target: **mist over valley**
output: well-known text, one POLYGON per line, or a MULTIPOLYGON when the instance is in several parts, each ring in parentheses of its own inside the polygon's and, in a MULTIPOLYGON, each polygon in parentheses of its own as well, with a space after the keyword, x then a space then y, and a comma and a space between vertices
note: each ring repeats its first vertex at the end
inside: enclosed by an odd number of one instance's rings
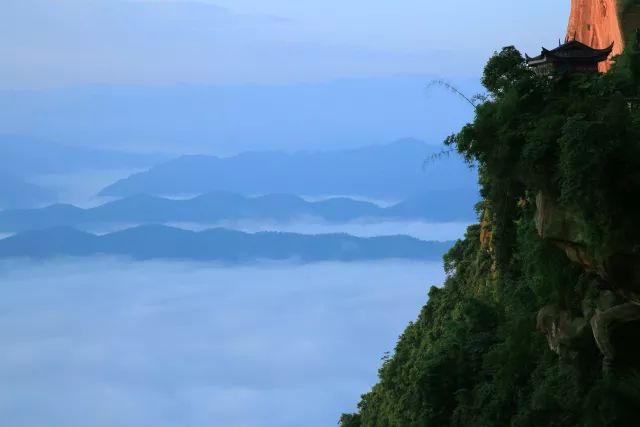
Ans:
POLYGON ((439 262, 316 263, 312 264, 270 263, 239 267, 164 261, 135 262, 103 257, 78 260, 72 258, 47 261, 0 261, 0 338, 4 346, 0 356, 0 380, 5 386, 0 393, 0 411, 4 422, 13 425, 45 425, 53 427, 105 427, 174 426, 176 422, 197 426, 214 425, 237 426, 322 427, 336 423, 336 411, 354 411, 359 392, 374 383, 381 355, 393 349, 397 335, 424 302, 429 285, 440 283, 443 273, 439 262), (32 410, 23 409, 26 402, 32 410))
POLYGON ((463 60, 398 29, 424 26, 407 7, 401 18, 381 4, 380 18, 354 11, 352 3, 330 4, 332 20, 359 18, 340 30, 315 20, 325 13, 298 2, 293 10, 276 10, 289 2, 234 2, 67 0, 57 2, 27 0, 7 7, 0 19, 0 47, 16 58, 0 69, 0 383, 0 421, 11 426, 84 427, 206 427, 321 427, 338 424, 341 413, 357 411, 358 396, 376 382, 381 360, 387 360, 404 328, 446 278, 442 258, 478 217, 479 190, 476 165, 443 146, 442 141, 474 117, 474 108, 450 91, 449 83, 470 96, 482 91, 477 72, 461 67, 463 60), (398 46, 362 41, 360 19, 374 19, 379 29, 366 35, 373 41, 386 33, 398 46), (387 28, 387 18, 402 26, 387 28))
POLYGON ((0 26, 0 427, 637 427, 640 404, 640 154, 640 0, 427 1, 304 0, 18 0, 1 5, 0 26))

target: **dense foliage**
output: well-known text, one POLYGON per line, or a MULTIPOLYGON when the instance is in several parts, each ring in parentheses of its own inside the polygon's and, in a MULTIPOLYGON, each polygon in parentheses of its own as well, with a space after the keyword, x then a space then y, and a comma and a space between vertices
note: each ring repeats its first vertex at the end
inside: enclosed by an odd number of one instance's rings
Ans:
POLYGON ((540 76, 528 69, 518 51, 509 46, 494 56, 487 65, 482 81, 489 94, 476 108, 475 120, 446 141, 471 162, 478 164, 483 200, 478 206, 483 223, 470 227, 464 239, 458 242, 444 258, 448 278, 443 288, 431 288, 429 299, 416 322, 409 325, 397 344, 394 355, 383 362, 379 383, 361 399, 358 413, 342 415, 341 427, 470 426, 634 426, 640 424, 640 359, 606 372, 592 335, 574 344, 574 357, 562 358, 550 350, 546 338, 536 327, 537 312, 551 303, 578 317, 593 287, 593 274, 571 261, 556 244, 540 237, 534 223, 537 193, 549 194, 582 227, 581 244, 596 259, 610 247, 631 246, 640 241, 640 229, 635 223, 640 214, 640 115, 639 103, 640 56, 631 48, 619 59, 613 71, 605 75, 596 74, 540 76))
POLYGON ((619 13, 624 14, 624 13, 629 11, 631 8, 640 4, 640 1, 636 0, 618 0, 619 13))

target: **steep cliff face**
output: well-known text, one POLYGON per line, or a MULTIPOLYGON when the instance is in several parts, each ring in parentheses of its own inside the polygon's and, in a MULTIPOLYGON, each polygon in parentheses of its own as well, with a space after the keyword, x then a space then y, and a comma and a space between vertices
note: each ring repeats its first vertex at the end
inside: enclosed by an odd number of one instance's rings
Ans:
POLYGON ((636 222, 640 215, 640 110, 640 51, 628 48, 608 73, 567 74, 548 77, 532 73, 514 47, 508 47, 489 60, 482 81, 491 96, 477 106, 475 120, 446 141, 478 166, 483 195, 481 224, 470 227, 466 235, 444 258, 448 280, 442 288, 433 288, 419 318, 405 330, 391 358, 385 358, 378 384, 360 401, 358 413, 342 415, 341 427, 468 426, 497 427, 613 427, 638 425, 640 402, 640 228, 636 222))
MULTIPOLYGON (((567 40, 575 39, 592 47, 598 49, 605 48, 614 43, 613 56, 618 55, 623 51, 624 45, 623 31, 621 24, 618 4, 618 0, 571 0, 571 12, 567 32, 567 40)), ((610 60, 599 65, 602 72, 608 71, 612 64, 610 60)))

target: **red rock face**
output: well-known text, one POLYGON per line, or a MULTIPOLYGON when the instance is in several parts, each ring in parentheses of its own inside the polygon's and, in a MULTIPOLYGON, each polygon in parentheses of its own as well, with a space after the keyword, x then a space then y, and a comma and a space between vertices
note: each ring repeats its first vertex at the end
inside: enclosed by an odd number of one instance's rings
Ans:
MULTIPOLYGON (((570 40, 575 39, 585 44, 597 49, 607 48, 613 41, 614 45, 612 56, 620 54, 624 48, 624 41, 621 23, 620 23, 617 4, 617 0, 571 0, 571 13, 568 26, 567 37, 570 40)), ((610 69, 612 63, 610 60, 600 64, 600 71, 605 72, 610 69)))

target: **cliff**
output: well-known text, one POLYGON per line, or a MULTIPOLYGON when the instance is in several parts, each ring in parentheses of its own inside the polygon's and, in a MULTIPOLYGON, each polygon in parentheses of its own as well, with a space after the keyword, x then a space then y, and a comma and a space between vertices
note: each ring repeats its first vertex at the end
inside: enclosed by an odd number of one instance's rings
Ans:
POLYGON ((400 338, 392 357, 386 358, 379 373, 380 381, 361 400, 357 413, 342 415, 342 427, 468 426, 499 427, 635 426, 639 424, 640 392, 640 228, 636 222, 640 215, 640 91, 640 54, 634 46, 628 46, 607 74, 539 76, 527 68, 520 53, 512 47, 505 48, 488 62, 482 80, 490 96, 476 107, 475 120, 446 142, 478 167, 482 189, 481 224, 470 227, 466 235, 443 259, 448 277, 442 288, 431 288, 428 301, 416 321, 410 324, 400 338))
MULTIPOLYGON (((592 47, 599 49, 607 47, 614 43, 613 55, 619 55, 622 51, 624 47, 624 42, 618 8, 618 0, 571 0, 571 10, 567 32, 567 39, 575 39, 592 47)), ((610 69, 612 62, 608 61, 600 65, 602 71, 606 71, 610 69)))
MULTIPOLYGON (((633 36, 636 29, 640 27, 640 7, 635 0, 571 0, 571 11, 566 36, 568 40, 575 39, 592 47, 599 49, 609 47, 613 42, 614 46, 612 57, 622 53, 626 42, 633 36)), ((600 69, 604 72, 610 70, 613 60, 600 64, 600 69)))

